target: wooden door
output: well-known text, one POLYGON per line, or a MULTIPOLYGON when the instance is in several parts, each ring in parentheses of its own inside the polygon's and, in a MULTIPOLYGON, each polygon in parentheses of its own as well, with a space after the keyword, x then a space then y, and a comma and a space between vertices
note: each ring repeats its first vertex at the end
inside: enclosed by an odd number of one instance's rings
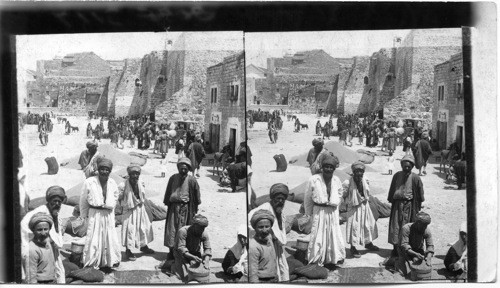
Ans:
POLYGON ((209 137, 210 141, 210 145, 212 149, 214 152, 218 152, 220 147, 219 148, 220 134, 220 124, 214 124, 210 123, 209 126, 209 130, 210 135, 209 137))
POLYGON ((439 122, 438 120, 437 125, 437 139, 439 147, 440 150, 447 149, 447 122, 439 122))

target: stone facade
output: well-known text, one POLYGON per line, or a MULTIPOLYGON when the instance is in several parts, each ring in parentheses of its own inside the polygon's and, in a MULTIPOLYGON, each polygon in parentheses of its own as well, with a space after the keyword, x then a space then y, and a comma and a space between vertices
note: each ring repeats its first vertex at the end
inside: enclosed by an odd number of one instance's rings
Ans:
POLYGON ((167 122, 173 120, 187 120, 198 121, 201 127, 204 127, 204 112, 208 103, 206 101, 207 68, 223 61, 225 57, 235 53, 235 51, 223 50, 216 50, 202 49, 210 43, 223 41, 220 39, 216 39, 212 33, 183 33, 176 41, 171 50, 168 51, 166 63, 166 82, 165 87, 159 85, 158 89, 166 89, 164 101, 155 107, 155 118, 167 122))
POLYGON ((432 122, 433 137, 438 141, 439 149, 447 149, 451 143, 456 140, 465 152, 464 100, 463 79, 463 62, 462 53, 458 53, 450 57, 448 61, 435 66, 434 71, 432 122))
POLYGON ((212 66, 207 69, 206 95, 205 123, 204 127, 205 135, 205 140, 210 142, 211 147, 215 151, 220 151, 221 148, 228 143, 235 149, 241 141, 246 141, 245 116, 246 103, 245 90, 245 64, 244 53, 238 53, 227 57, 219 64, 212 66))
POLYGON ((394 66, 394 55, 392 49, 382 49, 373 54, 369 59, 369 64, 367 73, 359 79, 364 84, 364 88, 362 97, 357 110, 357 113, 363 114, 377 111, 383 104, 380 103, 382 97, 389 100, 393 98, 393 96, 389 95, 394 89, 394 78, 392 77, 394 66))
POLYGON ((384 116, 390 120, 394 120, 410 118, 415 119, 421 119, 425 128, 431 129, 432 125, 433 85, 434 87, 434 66, 447 60, 453 55, 461 52, 461 29, 430 29, 428 30, 412 30, 404 40, 402 46, 397 49, 395 63, 395 83, 394 92, 395 98, 383 104, 384 112, 384 116))
POLYGON ((59 107, 60 112, 73 113, 76 115, 84 115, 90 111, 96 111, 100 97, 107 98, 107 89, 105 89, 106 83, 111 72, 111 67, 107 62, 92 52, 85 52, 65 55, 62 59, 42 60, 37 60, 37 70, 34 76, 36 80, 27 82, 28 101, 31 107, 59 107))

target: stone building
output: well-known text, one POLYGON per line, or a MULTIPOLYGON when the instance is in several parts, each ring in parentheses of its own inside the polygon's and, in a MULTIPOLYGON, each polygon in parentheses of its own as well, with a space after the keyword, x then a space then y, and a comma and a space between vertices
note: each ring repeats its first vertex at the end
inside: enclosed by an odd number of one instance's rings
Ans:
POLYGON ((218 50, 213 47, 220 41, 220 47, 232 47, 229 42, 225 46, 223 37, 217 37, 217 33, 183 33, 173 44, 172 49, 167 52, 166 56, 165 87, 165 93, 164 100, 159 104, 154 107, 155 118, 164 121, 173 121, 184 120, 197 121, 202 127, 204 126, 205 110, 208 104, 206 98, 207 68, 221 62, 226 57, 236 52, 229 50, 218 50))
POLYGON ((448 61, 439 64, 434 67, 434 73, 432 123, 433 136, 437 141, 440 149, 447 149, 452 142, 456 141, 464 152, 465 151, 464 102, 463 75, 463 62, 462 53, 458 53, 450 57, 448 61))
POLYGON ((222 62, 208 68, 207 70, 206 91, 205 126, 205 141, 209 141, 212 149, 218 151, 229 142, 233 152, 240 142, 246 141, 245 116, 245 107, 246 103, 245 90, 245 64, 244 53, 242 52, 224 58, 222 62))
POLYGON ((261 98, 264 90, 263 86, 266 83, 267 71, 265 68, 259 67, 252 64, 246 67, 246 94, 247 106, 254 104, 260 104, 262 100, 261 98), (259 96, 258 91, 261 91, 259 96), (259 90, 256 88, 259 87, 259 90))
POLYGON ((72 113, 76 115, 87 115, 89 112, 96 113, 99 106, 101 114, 107 112, 107 105, 98 105, 101 98, 103 99, 107 98, 107 85, 108 79, 111 73, 111 66, 104 60, 92 52, 77 53, 69 54, 63 57, 50 60, 41 60, 37 61, 37 70, 35 74, 36 83, 27 83, 27 89, 30 106, 35 107, 57 107, 61 112, 72 113))
POLYGON ((424 128, 430 129, 432 124, 432 110, 434 94, 433 88, 434 84, 434 66, 448 60, 450 56, 461 52, 462 48, 461 33, 461 29, 424 29, 420 30, 412 30, 405 38, 400 47, 397 48, 395 59, 394 80, 394 99, 389 95, 384 96, 385 103, 379 103, 378 107, 383 107, 383 116, 389 120, 412 119, 418 119, 422 121, 424 128))

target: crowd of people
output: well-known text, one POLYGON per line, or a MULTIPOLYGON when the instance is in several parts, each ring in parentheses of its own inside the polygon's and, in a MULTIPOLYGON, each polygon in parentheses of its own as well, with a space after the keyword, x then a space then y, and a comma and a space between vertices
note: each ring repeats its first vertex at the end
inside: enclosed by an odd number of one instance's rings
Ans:
MULTIPOLYGON (((202 138, 202 133, 187 129, 186 133, 175 142, 165 133, 180 127, 154 123, 144 116, 133 120, 126 117, 115 118, 111 117, 105 130, 102 118, 94 130, 89 122, 86 134, 89 139, 85 150, 81 152, 78 162, 86 179, 83 184, 78 203, 73 212, 80 222, 77 230, 83 231, 81 243, 83 247, 81 252, 71 251, 73 257, 68 258, 63 247, 63 236, 66 229, 59 214, 62 204, 67 202, 66 190, 59 186, 49 187, 46 192, 47 205, 42 205, 24 215, 21 226, 23 280, 27 283, 66 283, 63 261, 73 262, 83 269, 101 270, 107 272, 119 266, 122 261, 136 261, 137 253, 152 255, 158 253, 148 246, 154 239, 152 223, 146 210, 148 200, 146 194, 147 183, 142 180, 140 164, 131 164, 127 169, 128 178, 122 183, 118 184, 110 176, 113 169, 113 162, 98 151, 98 147, 104 136, 104 130, 108 132, 113 147, 119 149, 121 144, 114 135, 119 135, 118 139, 138 138, 137 149, 150 149, 165 156, 169 148, 176 148, 178 173, 169 176, 163 203, 165 205, 166 215, 163 244, 168 250, 168 255, 160 267, 167 270, 186 283, 193 280, 202 282, 209 281, 190 276, 190 271, 209 273, 212 254, 209 235, 205 229, 208 225, 208 219, 199 213, 202 195, 198 182, 200 165, 206 153, 202 138), (115 225, 121 225, 121 233, 116 233, 115 225), (125 253, 122 258, 122 248, 125 253)), ((226 276, 234 281, 245 280, 248 274, 247 261, 247 230, 239 229, 235 245, 228 251, 222 267, 226 276)), ((233 152, 229 146, 225 148, 232 157, 232 164, 243 163, 246 177, 247 148, 244 142, 233 152)), ((48 122, 40 120, 40 124, 48 122)))

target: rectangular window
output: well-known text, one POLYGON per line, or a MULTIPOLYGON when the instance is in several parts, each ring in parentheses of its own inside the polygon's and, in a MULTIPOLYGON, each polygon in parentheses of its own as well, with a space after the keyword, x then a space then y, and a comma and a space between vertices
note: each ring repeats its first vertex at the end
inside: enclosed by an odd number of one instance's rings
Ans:
POLYGON ((211 103, 217 103, 217 88, 211 88, 211 103))
POLYGON ((463 97, 463 90, 462 83, 458 82, 457 84, 457 88, 456 95, 458 99, 462 99, 463 97))
POLYGON ((234 85, 235 89, 234 87, 234 101, 237 101, 238 100, 239 92, 239 85, 234 85))
POLYGON ((444 87, 445 86, 442 85, 438 86, 438 101, 444 101, 444 87))

